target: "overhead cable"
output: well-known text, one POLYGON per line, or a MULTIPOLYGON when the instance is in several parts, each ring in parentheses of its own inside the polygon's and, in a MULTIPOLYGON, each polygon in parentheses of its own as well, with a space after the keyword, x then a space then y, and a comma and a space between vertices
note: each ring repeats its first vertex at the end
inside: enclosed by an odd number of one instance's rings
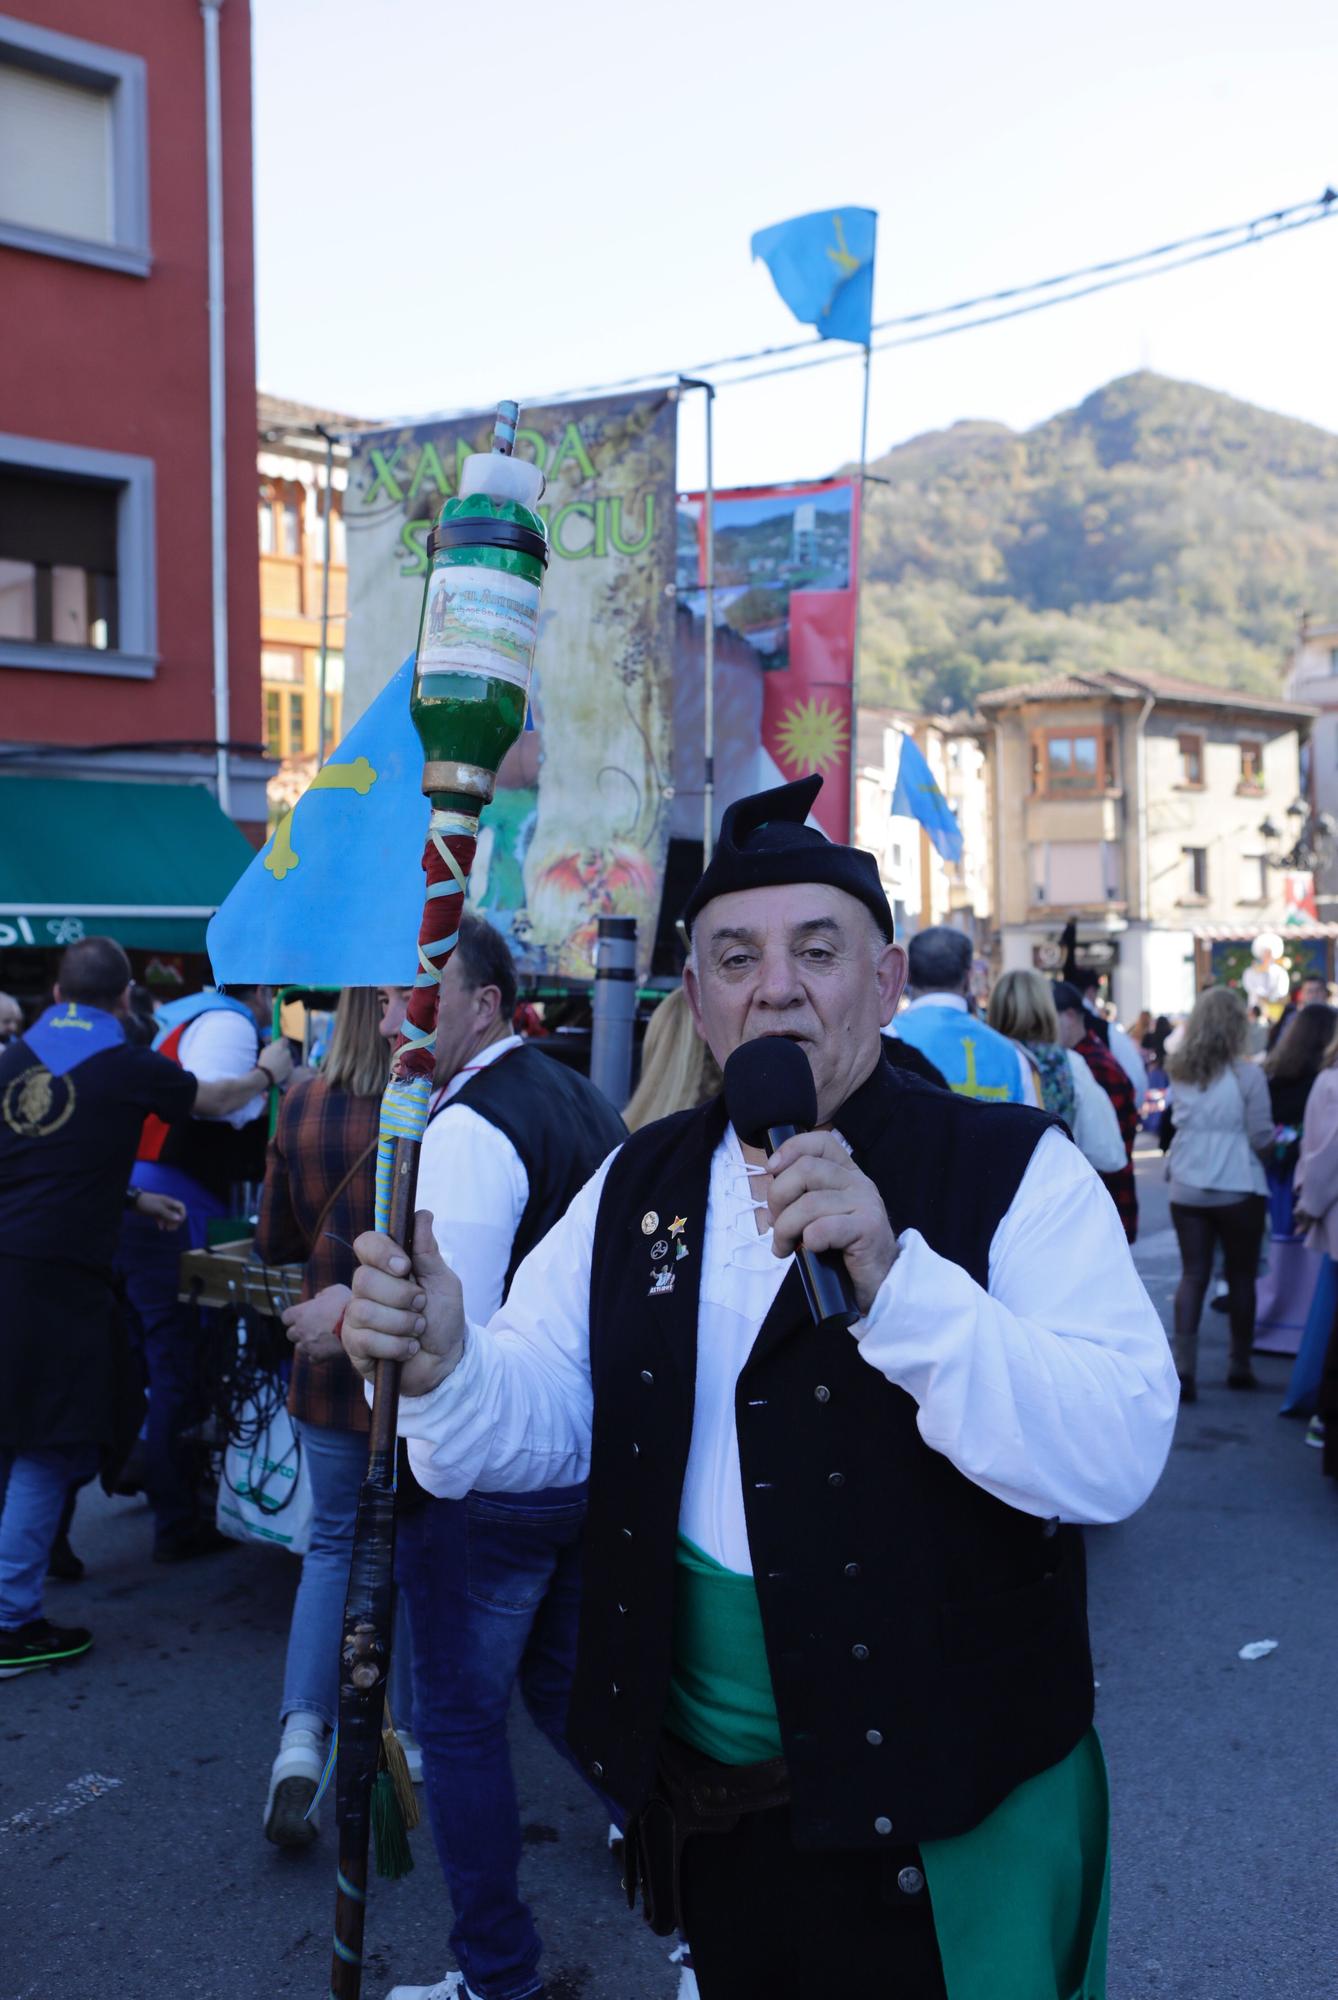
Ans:
MULTIPOLYGON (((874 334, 920 326, 926 330, 870 342, 874 352, 918 344, 1010 320, 1209 260, 1332 218, 1338 211, 1338 191, 1329 186, 1319 197, 1272 210, 1239 224, 1219 226, 1139 252, 1078 267, 1053 276, 984 293, 949 304, 874 321, 874 334), (1003 311, 980 313, 978 307, 1003 306, 1003 311)), ((716 385, 722 388, 862 358, 863 348, 857 344, 835 343, 816 335, 679 368, 654 370, 525 397, 530 407, 641 387, 670 386, 682 375, 709 375, 721 369, 748 368, 748 372, 726 376, 716 385), (751 370, 748 364, 816 350, 809 358, 751 370)), ((387 419, 375 428, 452 419, 474 413, 455 409, 412 418, 387 419)), ((346 439, 356 438, 358 431, 335 433, 346 439)))
MULTIPOLYGON (((1187 254, 1142 270, 1129 270, 1050 297, 1038 298, 994 312, 871 343, 874 353, 926 343, 985 326, 1002 323, 1212 259, 1327 220, 1338 214, 1338 207, 1331 206, 1268 230, 1187 254)), ((841 351, 822 354, 806 360, 725 377, 716 386, 720 389, 862 358, 863 348, 843 345, 841 351)))

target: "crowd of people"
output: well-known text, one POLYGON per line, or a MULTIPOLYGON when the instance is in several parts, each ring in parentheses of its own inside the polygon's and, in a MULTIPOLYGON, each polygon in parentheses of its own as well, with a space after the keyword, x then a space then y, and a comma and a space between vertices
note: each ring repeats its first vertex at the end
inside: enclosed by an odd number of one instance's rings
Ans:
POLYGON ((1103 997, 1100 975, 1071 967, 1074 977, 1050 980, 1030 968, 1001 973, 982 1005, 969 941, 954 928, 938 927, 919 932, 909 943, 908 999, 888 1032, 933 1059, 942 1080, 958 1093, 986 1100, 1033 1103, 1061 1119, 1112 1195, 1131 1244, 1139 1225, 1132 1152, 1140 1127, 1160 1136, 1182 1269, 1174 1304, 1173 1345, 1182 1403, 1197 1400, 1199 1323, 1216 1272, 1225 1288, 1214 1304, 1228 1315, 1228 1388, 1258 1388, 1252 1357, 1259 1327, 1283 1312, 1301 1354, 1286 1409, 1311 1417, 1306 1440, 1324 1450, 1324 1471, 1338 1467, 1338 1442, 1328 1443, 1338 1376, 1338 1266, 1338 1016, 1325 981, 1307 974, 1270 1013, 1237 986, 1209 985, 1187 1017, 1138 1013, 1127 1031, 1103 997))
MULTIPOLYGON (((1303 995, 1271 1051, 1251 1061, 1248 1004, 1231 988, 1205 991, 1186 1023, 1142 1015, 1126 1033, 1090 983, 1010 970, 981 1002, 969 940, 948 926, 921 930, 903 951, 871 856, 827 842, 806 823, 814 781, 736 803, 684 916, 691 947, 682 985, 655 1008, 626 1113, 519 1032, 516 973, 504 939, 468 912, 441 982, 436 1073, 410 1250, 370 1230, 379 1102, 407 996, 396 986, 343 992, 319 1070, 294 1070, 264 988, 198 994, 152 1014, 110 939, 68 948, 49 1005, 32 1025, 0 994, 0 1677, 76 1659, 92 1634, 45 1617, 44 1577, 66 1557, 73 1497, 90 1478, 149 1497, 155 1560, 188 1562, 221 1548, 200 1453, 199 1319, 181 1300, 180 1254, 204 1244, 239 1181, 260 1184, 254 1256, 301 1269, 301 1296, 281 1314, 292 1356, 285 1396, 312 1502, 278 1700, 278 1743, 263 1791, 263 1836, 289 1850, 320 1839, 320 1791, 338 1711, 342 1615, 369 1424, 364 1380, 384 1355, 403 1363, 396 1631, 386 1698, 451 1896, 453 1970, 394 1988, 389 2000, 543 2000, 542 1939, 520 1891, 521 1819, 505 1729, 514 1694, 599 1803, 628 1887, 680 1967, 681 1993, 717 2000, 894 1990, 913 2000, 1028 2000, 1041 1991, 1104 1993, 1106 1808, 1084 1608, 1081 1526, 1123 1519, 1156 1484, 1179 1402, 1196 1396, 1198 1325, 1219 1253, 1225 1265, 1231 1387, 1249 1388, 1263 1231, 1338 1258, 1338 1012, 1303 995), (799 1043, 817 1086, 818 1125, 771 1152, 726 1119, 730 1054, 770 1034, 799 1043), (1133 1138, 1153 1102, 1161 1115, 1182 1271, 1170 1348, 1128 1254, 1138 1229, 1133 1138), (851 1339, 812 1324, 795 1257, 836 1259, 853 1296, 851 1339), (272 1136, 265 1116, 271 1087, 285 1086, 272 1136), (970 1662, 991 1661, 988 1701, 970 1662)), ((1329 1340, 1319 1401, 1338 1417, 1338 1346, 1329 1340)))

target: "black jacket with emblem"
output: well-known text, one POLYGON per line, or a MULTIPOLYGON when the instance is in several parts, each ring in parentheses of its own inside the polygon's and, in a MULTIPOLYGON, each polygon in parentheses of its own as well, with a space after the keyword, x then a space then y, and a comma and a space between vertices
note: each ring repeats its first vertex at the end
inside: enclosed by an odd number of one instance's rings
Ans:
MULTIPOLYGON (((977 1824, 1021 1781, 1064 1758, 1091 1725, 1093 1697, 1081 1531, 1016 1511, 975 1485, 919 1437, 914 1399, 864 1362, 854 1338, 815 1330, 794 1268, 788 1273, 737 1382, 736 1411, 745 1515, 782 1743, 791 1778, 794 1839, 805 1848, 858 1848, 952 1836, 977 1824)), ((726 1126, 721 1100, 641 1129, 625 1144, 604 1185, 593 1248, 589 1323, 594 1415, 580 1644, 568 1735, 588 1772, 631 1811, 649 1794, 672 1665, 677 1521, 693 1421, 698 1299, 710 1162, 726 1126), (690 1218, 672 1291, 648 1298, 645 1214, 690 1218)), ((1051 1120, 1030 1110, 950 1096, 880 1063, 833 1120, 882 1195, 895 1230, 914 1230, 985 1287, 991 1241, 1051 1120)))

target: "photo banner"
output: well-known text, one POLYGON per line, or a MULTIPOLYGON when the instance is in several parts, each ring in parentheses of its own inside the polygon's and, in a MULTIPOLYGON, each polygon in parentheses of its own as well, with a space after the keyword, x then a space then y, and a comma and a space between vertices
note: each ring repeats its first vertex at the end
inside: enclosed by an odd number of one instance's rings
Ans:
MULTIPOLYGON (((820 771, 825 783, 812 815, 833 840, 851 839, 849 819, 859 500, 854 481, 824 482, 718 491, 715 496, 715 821, 733 798, 820 771)), ((674 836, 702 839, 703 640, 706 612, 704 495, 678 497, 676 565, 679 669, 675 685, 674 836)))
MULTIPOLYGON (((589 980, 599 915, 628 915, 637 919, 640 976, 649 966, 669 831, 674 620, 676 396, 661 391, 523 409, 515 452, 540 464, 547 484, 540 507, 553 548, 543 592, 529 728, 500 768, 496 798, 484 813, 470 893, 472 903, 508 938, 522 974, 589 980)), ((442 502, 455 494, 464 457, 490 447, 495 411, 361 434, 353 438, 346 507, 349 607, 345 652, 346 720, 366 710, 416 641, 432 526, 442 502)))

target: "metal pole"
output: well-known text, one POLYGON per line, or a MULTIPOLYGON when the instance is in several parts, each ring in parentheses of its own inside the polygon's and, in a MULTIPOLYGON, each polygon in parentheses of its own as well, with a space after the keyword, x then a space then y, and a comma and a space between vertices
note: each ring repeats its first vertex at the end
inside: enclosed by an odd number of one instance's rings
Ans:
POLYGON ((856 840, 856 815, 858 760, 858 733, 862 615, 864 520, 867 489, 867 461, 871 358, 871 345, 866 343, 864 349, 864 371, 860 450, 859 519, 855 553, 856 575, 855 631, 852 663, 849 796, 849 840, 856 840))
POLYGON ((714 666, 715 590, 713 426, 714 385, 704 380, 679 377, 680 387, 702 389, 706 396, 705 552, 705 583, 706 605, 704 654, 704 710, 703 867, 710 861, 714 843, 714 666))
POLYGON ((326 751, 326 702, 330 576, 331 564, 331 520, 334 444, 334 435, 318 423, 314 428, 326 442, 325 483, 322 512, 323 536, 323 553, 321 611, 321 633, 318 688, 318 765, 324 762, 326 751))
POLYGON ((636 919, 625 916, 602 916, 598 917, 591 1053, 591 1080, 620 1112, 630 1097, 634 1025, 636 1009, 636 919))
POLYGON ((208 284, 212 583, 213 689, 218 804, 225 814, 231 813, 230 781, 227 744, 230 738, 230 702, 228 668, 225 419, 224 263, 219 18, 222 0, 199 0, 204 30, 205 117, 206 131, 208 284))

